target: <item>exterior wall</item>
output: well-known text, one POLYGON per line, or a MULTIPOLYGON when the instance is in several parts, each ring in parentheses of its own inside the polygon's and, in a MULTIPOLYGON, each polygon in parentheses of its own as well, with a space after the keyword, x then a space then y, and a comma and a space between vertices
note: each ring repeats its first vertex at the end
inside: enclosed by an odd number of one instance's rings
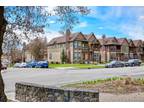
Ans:
POLYGON ((71 42, 70 45, 70 60, 72 64, 73 62, 73 42, 71 42))
POLYGON ((142 58, 143 51, 143 47, 141 46, 137 47, 136 46, 136 50, 138 59, 142 59, 143 57, 142 58))
POLYGON ((51 62, 56 62, 61 63, 61 55, 63 48, 65 51, 65 44, 60 44, 58 45, 48 46, 47 53, 48 51, 48 60, 51 64, 51 62))
POLYGON ((128 54, 129 52, 129 46, 125 44, 124 43, 121 47, 121 53, 125 53, 128 54))
MULTIPOLYGON (((101 56, 100 51, 94 51, 94 54, 97 56, 92 58, 94 59, 93 62, 96 63, 101 61, 101 56)), ((93 54, 92 56, 94 56, 93 54)))
POLYGON ((98 102, 99 100, 99 93, 97 91, 87 90, 74 90, 62 89, 54 87, 51 87, 39 85, 27 83, 16 83, 15 88, 15 95, 16 93, 15 97, 17 101, 18 100, 22 102, 98 102))
POLYGON ((33 56, 32 55, 29 51, 26 51, 25 54, 25 61, 28 62, 34 60, 33 56))
POLYGON ((107 52, 105 48, 105 46, 102 46, 100 49, 101 61, 102 62, 107 62, 107 52))
POLYGON ((121 54, 122 54, 120 58, 120 60, 128 60, 129 58, 129 48, 128 44, 122 44, 121 49, 121 54))
MULTIPOLYGON (((89 63, 102 62, 108 62, 112 60, 120 60, 125 61, 129 59, 139 58, 144 60, 144 51, 140 51, 143 50, 139 47, 136 49, 133 43, 131 41, 128 45, 127 41, 124 41, 121 45, 121 46, 114 45, 110 45, 104 46, 105 45, 99 46, 101 44, 97 42, 95 43, 94 43, 91 41, 80 41, 83 40, 83 36, 81 35, 80 35, 76 38, 79 40, 75 40, 79 43, 75 44, 75 41, 69 43, 69 52, 71 53, 67 53, 70 61, 70 63, 83 63, 88 61, 89 63), (99 60, 94 58, 94 52, 95 54, 95 55, 99 55, 99 60), (76 59, 75 57, 75 53, 78 53, 78 57, 76 59), (76 46, 78 47, 75 47, 76 46)), ((55 45, 48 48, 48 61, 51 62, 61 62, 61 53, 63 49, 66 49, 66 46, 64 42, 64 47, 55 47, 55 45), (52 59, 49 59, 50 55, 50 52, 53 56, 52 59)))
POLYGON ((115 52, 107 52, 107 62, 114 60, 117 60, 117 53, 115 52))

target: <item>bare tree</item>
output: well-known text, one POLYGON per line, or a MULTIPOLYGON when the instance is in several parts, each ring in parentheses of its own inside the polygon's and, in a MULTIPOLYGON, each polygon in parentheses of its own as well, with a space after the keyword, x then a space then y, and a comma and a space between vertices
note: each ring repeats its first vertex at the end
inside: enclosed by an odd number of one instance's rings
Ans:
POLYGON ((31 53, 35 60, 43 60, 45 55, 45 51, 47 47, 46 44, 47 46, 46 40, 45 42, 45 38, 42 38, 38 37, 36 38, 29 43, 28 45, 29 47, 28 46, 28 51, 31 53))
MULTIPOLYGON (((8 24, 12 25, 12 29, 20 30, 22 35, 12 35, 9 37, 13 36, 16 36, 16 38, 23 37, 29 39, 30 37, 31 36, 27 34, 38 33, 43 33, 46 26, 48 27, 49 25, 47 19, 48 21, 48 16, 52 15, 44 11, 45 7, 5 7, 5 9, 2 5, 0 8, 0 58, 2 55, 2 46, 4 35, 6 33, 6 26, 8 21, 8 24)), ((78 17, 75 15, 79 13, 83 15, 87 14, 88 12, 87 8, 83 7, 73 7, 67 6, 69 7, 65 7, 61 6, 63 7, 57 7, 53 10, 58 17, 57 21, 63 24, 62 28, 63 30, 68 29, 72 29, 74 26, 75 25, 79 23, 78 17)), ((1 73, 0 71, 0 101, 8 101, 4 92, 4 85, 1 73)), ((0 65, 1 63, 1 58, 0 60, 0 65)), ((1 70, 1 66, 0 68, 1 70)))

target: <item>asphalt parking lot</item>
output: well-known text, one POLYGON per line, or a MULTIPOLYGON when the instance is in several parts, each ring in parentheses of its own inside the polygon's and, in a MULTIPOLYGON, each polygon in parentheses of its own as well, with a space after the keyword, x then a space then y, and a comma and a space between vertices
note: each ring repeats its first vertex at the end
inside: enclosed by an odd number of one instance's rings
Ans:
POLYGON ((144 66, 139 66, 141 67, 133 67, 115 68, 111 68, 93 69, 51 69, 29 68, 9 68, 6 70, 2 72, 3 77, 5 85, 5 89, 6 93, 10 93, 15 91, 15 83, 18 82, 26 82, 39 84, 43 85, 58 86, 58 87, 69 83, 81 82, 81 81, 97 79, 103 78, 107 78, 117 76, 126 76, 139 77, 143 77, 144 75, 144 66))

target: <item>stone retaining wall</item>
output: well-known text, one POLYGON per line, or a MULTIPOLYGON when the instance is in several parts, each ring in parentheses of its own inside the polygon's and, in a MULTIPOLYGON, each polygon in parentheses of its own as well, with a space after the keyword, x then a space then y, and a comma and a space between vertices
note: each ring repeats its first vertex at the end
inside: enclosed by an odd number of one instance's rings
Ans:
POLYGON ((53 87, 38 85, 29 83, 19 82, 21 83, 16 83, 15 88, 15 99, 19 101, 26 102, 98 102, 99 100, 99 93, 97 91, 87 90, 74 90, 64 89, 53 87))

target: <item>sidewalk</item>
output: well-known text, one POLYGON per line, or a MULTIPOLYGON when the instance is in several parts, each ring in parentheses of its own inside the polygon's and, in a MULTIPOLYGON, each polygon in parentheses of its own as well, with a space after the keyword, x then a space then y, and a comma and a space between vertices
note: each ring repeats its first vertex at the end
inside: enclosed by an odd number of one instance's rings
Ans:
POLYGON ((9 92, 11 93, 6 93, 7 99, 8 97, 9 102, 18 102, 18 100, 15 100, 15 93, 13 92, 9 92))

